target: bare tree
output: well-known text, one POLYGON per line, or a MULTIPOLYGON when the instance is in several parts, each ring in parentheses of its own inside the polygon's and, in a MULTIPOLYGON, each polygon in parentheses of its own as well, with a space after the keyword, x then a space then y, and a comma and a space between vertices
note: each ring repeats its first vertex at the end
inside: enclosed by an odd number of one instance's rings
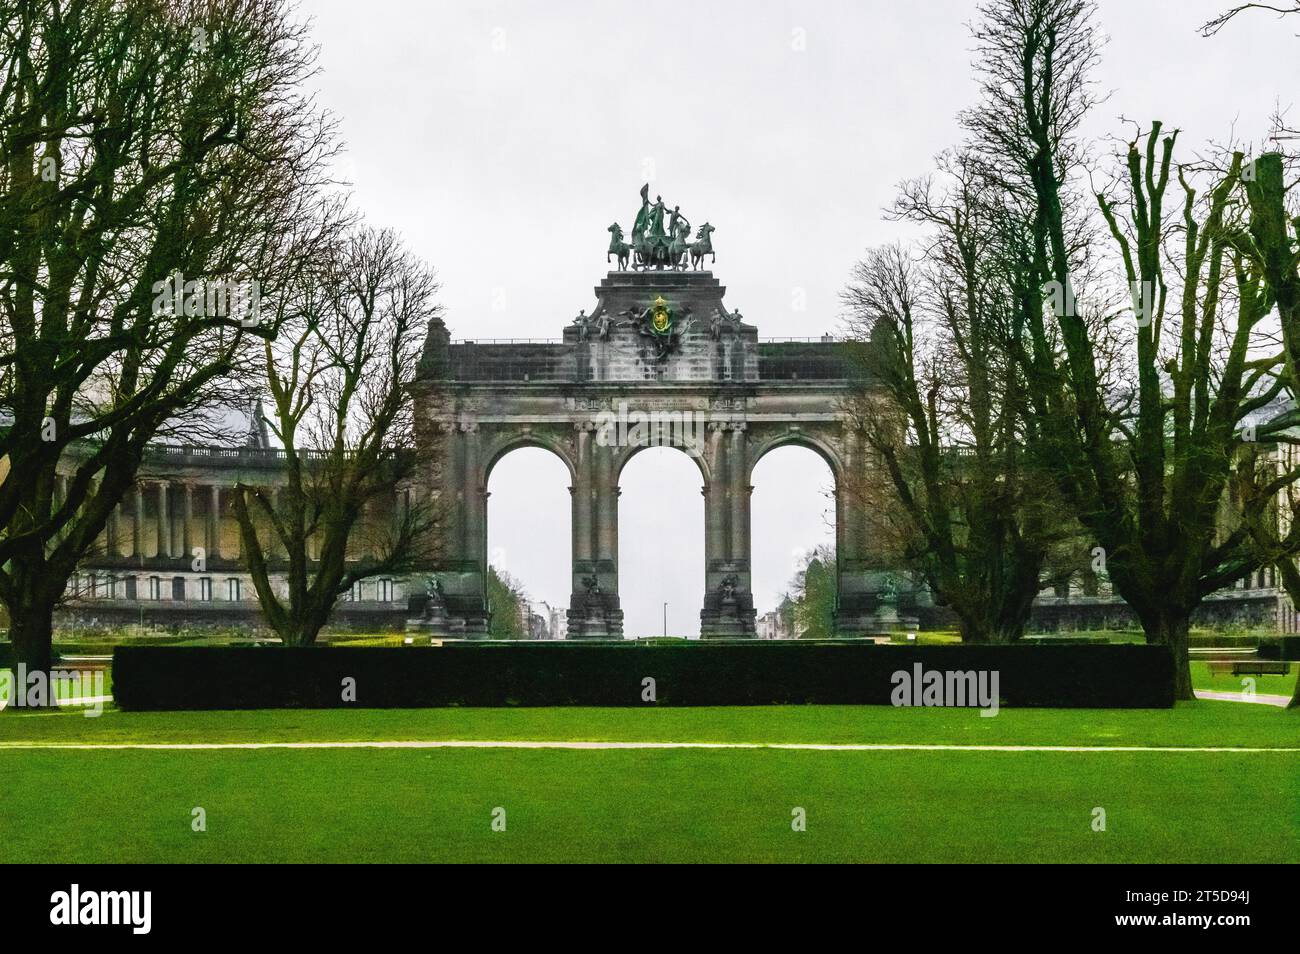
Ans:
MULTIPOLYGON (((1023 356, 1031 405, 1038 422, 1030 448, 1053 473, 1061 493, 1103 552, 1107 574, 1141 621, 1148 641, 1170 647, 1175 663, 1179 698, 1192 697, 1187 642, 1190 615, 1205 596, 1245 576, 1260 564, 1244 519, 1224 527, 1221 518, 1233 466, 1242 461, 1243 428, 1281 391, 1281 355, 1270 353, 1260 327, 1274 297, 1255 258, 1241 249, 1241 155, 1200 196, 1190 172, 1172 162, 1176 134, 1162 137, 1159 124, 1128 146, 1116 184, 1119 198, 1101 194, 1095 199, 1113 241, 1123 286, 1132 292, 1131 384, 1118 392, 1107 385, 1093 327, 1074 303, 1079 278, 1069 239, 1070 174, 1078 160, 1077 123, 1090 102, 1086 69, 1096 57, 1091 5, 1071 0, 1003 0, 987 7, 981 31, 985 98, 975 128, 992 164, 1005 174, 1009 192, 1030 195, 1030 235, 1023 303, 1030 346, 1023 356), (1181 218, 1170 222, 1164 200, 1172 177, 1182 190, 1181 218), (1008 140, 1002 129, 1017 129, 1025 141, 1008 140)), ((1296 477, 1288 473, 1262 489, 1267 497, 1296 477)), ((1262 439, 1282 428, 1277 421, 1256 435, 1262 439)))
MULTIPOLYGON (((1289 390, 1294 401, 1300 394, 1300 215, 1295 214, 1295 197, 1286 184, 1288 162, 1294 163, 1296 157, 1268 151, 1252 163, 1246 185, 1250 208, 1251 250, 1260 262, 1265 277, 1274 294, 1282 333, 1289 390)), ((1271 555, 1284 588, 1293 605, 1300 606, 1300 573, 1288 538, 1300 524, 1300 497, 1289 487, 1272 514, 1263 514, 1251 524, 1253 533, 1266 554, 1271 555)), ((1300 1, 1284 5, 1253 3, 1238 5, 1203 25, 1201 31, 1206 37, 1215 34, 1240 13, 1251 10, 1270 11, 1280 16, 1295 15, 1300 19, 1300 1)), ((1295 129, 1286 128, 1280 115, 1275 118, 1275 141, 1300 138, 1295 129)), ((1249 493, 1260 493, 1260 486, 1269 484, 1270 474, 1258 479, 1256 471, 1249 472, 1249 493)), ((1300 681, 1299 677, 1289 707, 1300 708, 1300 681)), ((1289 453, 1283 459, 1293 466, 1289 453)))
POLYGON ((1237 5, 1206 22, 1199 28, 1202 35, 1208 37, 1217 33, 1239 14, 1249 11, 1261 11, 1273 13, 1280 17, 1290 14, 1300 14, 1300 0, 1292 0, 1288 3, 1275 4, 1254 2, 1237 5))
POLYGON ((0 598, 8 610, 17 659, 33 670, 49 668, 53 611, 80 559, 91 549, 124 492, 132 486, 148 441, 205 407, 221 403, 261 329, 255 307, 260 295, 275 295, 283 262, 320 199, 325 165, 335 147, 331 122, 301 89, 314 70, 315 52, 279 0, 160 0, 141 4, 104 0, 22 0, 0 6, 0 411, 0 452, 9 464, 0 486, 0 598), (61 481, 59 462, 73 461, 74 471, 61 481))
POLYGON ((928 179, 905 184, 896 213, 929 226, 924 248, 912 255, 895 245, 872 251, 854 270, 854 280, 843 294, 854 339, 861 341, 877 391, 857 402, 857 414, 867 440, 889 476, 893 500, 873 511, 893 518, 900 556, 925 579, 938 601, 956 612, 965 642, 1010 642, 1023 634, 1049 548, 1065 536, 1070 523, 1047 476, 1024 454, 1028 419, 1023 371, 1013 357, 1025 332, 1001 259, 998 234, 980 171, 967 153, 942 157, 943 188, 928 179))
POLYGON ((248 567, 266 619, 287 646, 313 644, 340 597, 361 579, 407 571, 427 561, 436 513, 410 482, 414 465, 410 385, 414 379, 428 325, 441 322, 433 272, 403 249, 394 232, 359 229, 348 232, 287 295, 277 316, 277 335, 264 346, 263 372, 272 407, 268 423, 285 456, 284 484, 276 489, 237 485, 233 501, 248 567), (277 594, 274 579, 282 562, 286 594, 277 594))

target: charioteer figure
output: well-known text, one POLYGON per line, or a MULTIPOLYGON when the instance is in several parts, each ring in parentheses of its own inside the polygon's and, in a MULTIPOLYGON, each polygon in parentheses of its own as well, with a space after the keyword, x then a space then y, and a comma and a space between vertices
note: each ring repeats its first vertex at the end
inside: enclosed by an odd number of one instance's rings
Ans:
POLYGON ((669 268, 683 270, 689 266, 698 269, 706 255, 711 256, 710 262, 717 260, 711 244, 711 235, 715 228, 706 222, 698 229, 695 242, 689 241, 692 229, 690 221, 675 204, 670 211, 659 194, 652 203, 649 198, 649 187, 647 182, 640 191, 641 203, 635 216, 629 242, 624 242, 622 228, 616 222, 610 226, 611 241, 607 251, 607 261, 613 256, 617 257, 620 270, 626 269, 630 263, 632 268, 643 270, 653 267, 657 269, 669 268))

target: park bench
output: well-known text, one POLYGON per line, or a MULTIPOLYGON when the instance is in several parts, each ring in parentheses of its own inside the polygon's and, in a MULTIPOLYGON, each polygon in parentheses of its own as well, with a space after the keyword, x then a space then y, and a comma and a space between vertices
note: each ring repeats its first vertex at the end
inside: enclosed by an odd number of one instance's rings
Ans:
POLYGON ((1234 676, 1249 675, 1266 675, 1270 674, 1285 675, 1290 674, 1290 663, 1285 661, 1252 659, 1248 660, 1212 660, 1208 662, 1211 675, 1217 675, 1229 673, 1234 676))

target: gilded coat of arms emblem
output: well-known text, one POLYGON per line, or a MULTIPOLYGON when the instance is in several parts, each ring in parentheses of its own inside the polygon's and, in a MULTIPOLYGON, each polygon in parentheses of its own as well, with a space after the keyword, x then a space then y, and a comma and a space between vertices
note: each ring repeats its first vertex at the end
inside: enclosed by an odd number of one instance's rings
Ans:
POLYGON ((664 335, 670 333, 672 326, 672 313, 663 297, 658 295, 651 306, 650 327, 656 335, 664 335))
POLYGON ((680 317, 669 301, 657 294, 650 304, 642 308, 630 308, 619 314, 617 324, 633 326, 643 336, 650 339, 654 346, 657 360, 663 361, 678 347, 681 338, 690 328, 694 322, 689 306, 682 310, 680 317))

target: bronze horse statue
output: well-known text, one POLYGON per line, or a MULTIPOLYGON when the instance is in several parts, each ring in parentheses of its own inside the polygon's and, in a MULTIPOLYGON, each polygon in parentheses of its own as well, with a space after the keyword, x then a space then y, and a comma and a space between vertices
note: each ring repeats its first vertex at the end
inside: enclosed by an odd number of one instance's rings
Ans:
POLYGON ((611 234, 611 239, 607 254, 607 264, 610 259, 610 255, 617 255, 618 270, 627 271, 631 250, 631 246, 623 240, 623 232, 617 221, 607 229, 611 234))
POLYGON ((707 222, 700 226, 697 235, 697 241, 689 245, 692 268, 697 270, 705 255, 712 255, 711 263, 716 263, 716 255, 711 244, 711 235, 716 229, 707 222))
POLYGON ((633 237, 633 250, 635 254, 634 268, 647 269, 654 267, 661 268, 672 265, 669 258, 670 239, 666 236, 657 236, 646 233, 636 233, 633 237))
POLYGON ((690 247, 689 239, 690 233, 690 226, 684 219, 677 224, 674 234, 671 239, 667 252, 668 263, 675 269, 685 269, 687 265, 687 257, 690 247))

